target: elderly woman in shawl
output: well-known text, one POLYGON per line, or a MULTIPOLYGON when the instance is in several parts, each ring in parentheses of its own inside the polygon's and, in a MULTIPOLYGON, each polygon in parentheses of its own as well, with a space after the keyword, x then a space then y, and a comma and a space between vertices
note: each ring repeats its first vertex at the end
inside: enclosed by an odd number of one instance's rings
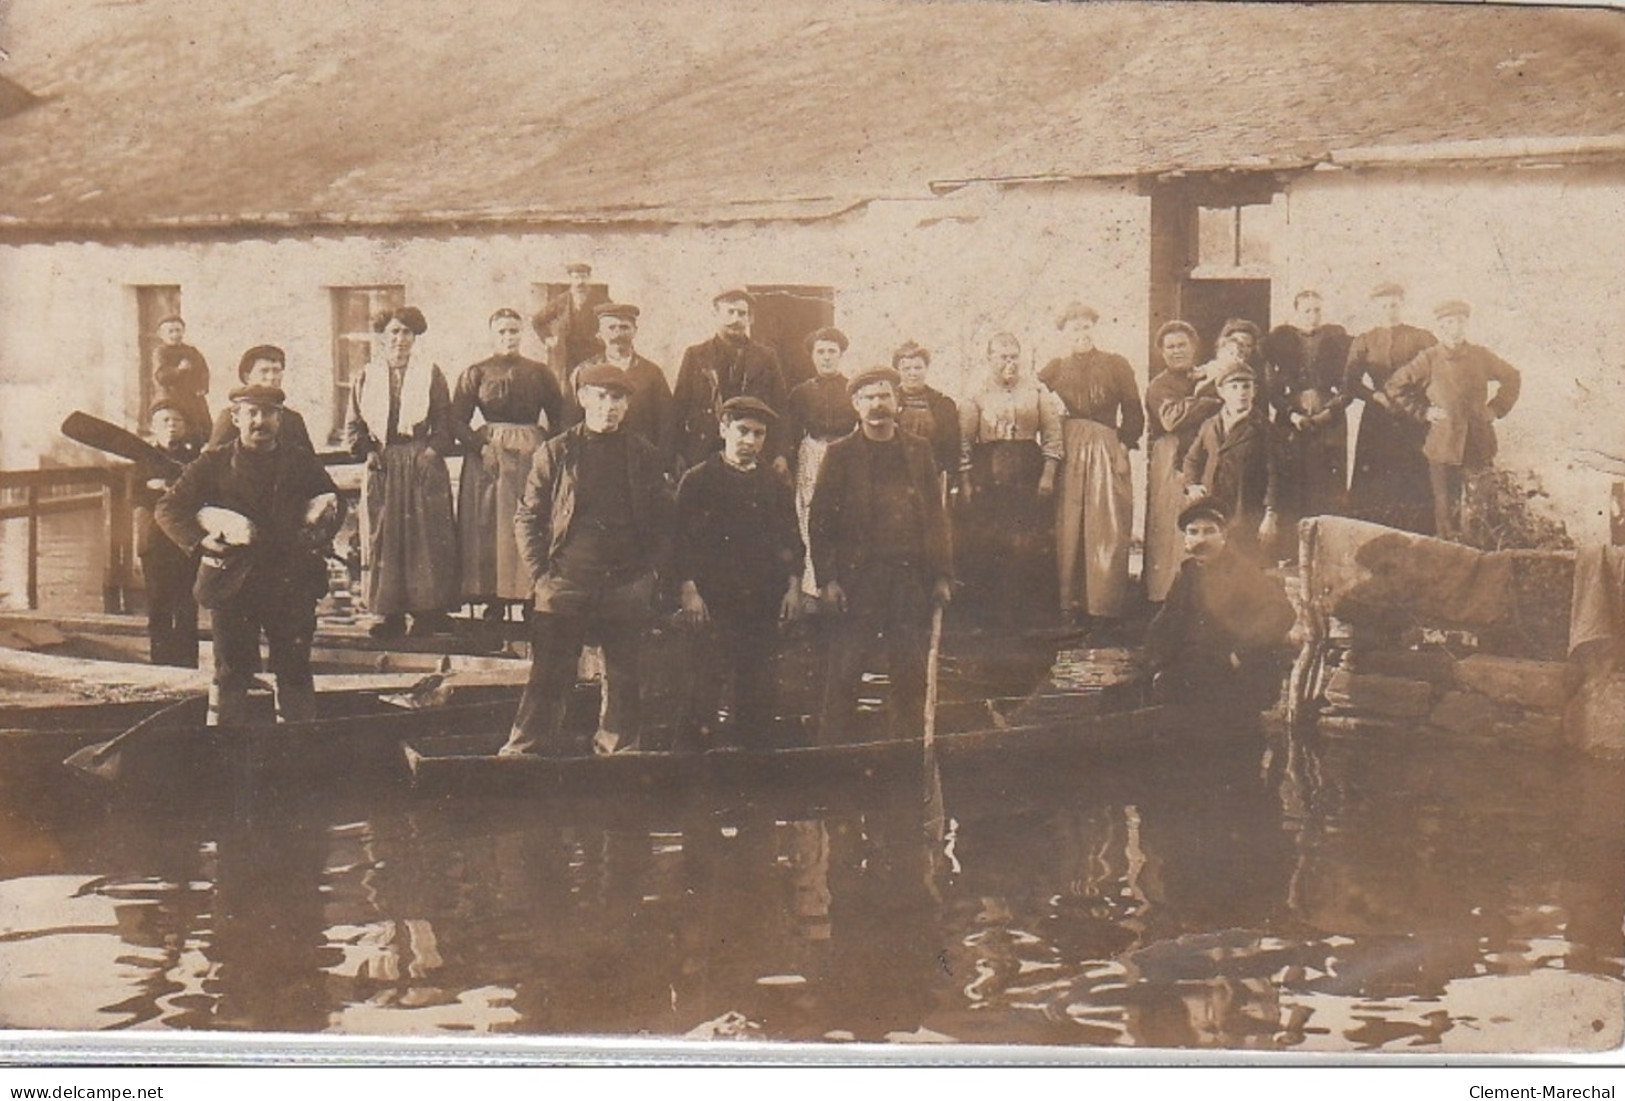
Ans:
POLYGON ((382 619, 370 629, 374 637, 396 637, 406 631, 406 615, 412 615, 411 634, 425 635, 450 631, 447 610, 459 602, 458 556, 450 479, 444 457, 454 445, 449 386, 438 365, 411 361, 414 340, 428 329, 423 313, 407 305, 375 315, 372 328, 380 335, 381 361, 376 357, 355 381, 345 432, 351 453, 368 464, 363 484, 361 524, 368 571, 365 596, 369 610, 382 619))

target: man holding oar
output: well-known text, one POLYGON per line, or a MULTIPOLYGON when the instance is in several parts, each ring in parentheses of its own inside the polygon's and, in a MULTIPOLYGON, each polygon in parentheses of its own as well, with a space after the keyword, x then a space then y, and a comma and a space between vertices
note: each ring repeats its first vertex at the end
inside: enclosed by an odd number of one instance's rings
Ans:
POLYGON ((914 737, 922 733, 933 606, 947 605, 951 597, 952 561, 949 529, 931 444, 898 428, 900 374, 888 366, 859 372, 847 386, 860 422, 858 428, 829 447, 814 490, 809 521, 810 547, 821 598, 832 622, 820 734, 821 744, 837 744, 852 740, 865 653, 877 637, 884 640, 892 686, 893 722, 897 736, 914 737))
POLYGON ((284 395, 278 387, 243 385, 230 392, 232 417, 239 438, 221 449, 206 452, 190 465, 154 509, 159 528, 184 551, 202 554, 195 596, 211 612, 219 724, 232 725, 247 721, 249 688, 258 665, 261 632, 269 646, 268 668, 276 675, 278 716, 284 721, 307 721, 315 717, 315 693, 309 658, 316 624, 315 605, 327 588, 324 554, 344 515, 333 479, 309 450, 279 444, 284 395))

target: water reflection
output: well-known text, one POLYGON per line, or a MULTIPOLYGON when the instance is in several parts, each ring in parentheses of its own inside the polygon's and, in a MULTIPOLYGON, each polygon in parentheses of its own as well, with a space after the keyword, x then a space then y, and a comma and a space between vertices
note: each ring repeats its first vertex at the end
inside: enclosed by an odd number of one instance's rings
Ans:
POLYGON ((114 810, 50 821, 33 806, 0 813, 0 1011, 7 1026, 383 1033, 621 1034, 681 1037, 1352 1050, 1505 1050, 1605 1046, 1619 1035, 1625 900, 1625 773, 1595 762, 1441 746, 1416 739, 1262 739, 1162 753, 1161 759, 1085 759, 1041 771, 979 769, 947 776, 954 860, 933 862, 917 790, 789 818, 744 800, 730 808, 683 800, 570 813, 520 800, 306 802, 189 820, 114 810))

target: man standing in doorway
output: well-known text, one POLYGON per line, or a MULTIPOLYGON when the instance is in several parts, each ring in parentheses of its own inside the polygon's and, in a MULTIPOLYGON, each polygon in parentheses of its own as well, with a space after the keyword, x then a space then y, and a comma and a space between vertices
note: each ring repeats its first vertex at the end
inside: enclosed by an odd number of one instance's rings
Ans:
POLYGON ((236 388, 229 394, 239 438, 221 449, 202 453, 158 503, 154 512, 159 526, 184 552, 202 554, 195 593, 199 604, 210 610, 220 725, 246 722, 250 684, 259 666, 259 641, 262 631, 269 646, 268 668, 276 677, 277 711, 283 722, 308 721, 315 717, 315 693, 309 658, 316 624, 315 607, 327 588, 325 553, 343 518, 343 506, 331 477, 312 453, 279 441, 284 394, 279 388, 249 385, 236 388), (215 520, 220 509, 237 515, 215 520))
POLYGON ((1483 482, 1498 448, 1493 421, 1505 417, 1519 400, 1521 373, 1489 350, 1465 340, 1471 307, 1460 299, 1440 303, 1434 310, 1439 341, 1391 376, 1383 389, 1391 401, 1428 426, 1422 454, 1427 458, 1434 508, 1436 537, 1457 540, 1470 533, 1481 518, 1483 482), (1489 397, 1489 383, 1496 383, 1495 397, 1489 397))
POLYGON ((156 388, 156 400, 173 402, 186 421, 189 438, 200 445, 209 437, 211 422, 206 397, 210 383, 209 366, 200 351, 184 341, 187 326, 179 315, 170 315, 159 321, 155 329, 159 342, 152 354, 151 375, 156 388))
POLYGON ((812 558, 824 608, 832 623, 820 733, 822 744, 837 744, 852 740, 865 653, 878 636, 884 639, 892 688, 893 726, 897 736, 917 736, 922 727, 932 609, 951 600, 952 565, 949 526, 930 443, 898 428, 900 375, 893 368, 881 367, 859 372, 848 385, 859 422, 857 430, 829 446, 814 492, 809 525, 812 558))
POLYGON ((607 289, 591 283, 592 267, 584 262, 571 262, 565 269, 569 281, 567 289, 551 298, 532 320, 533 327, 546 349, 548 364, 560 386, 565 388, 573 368, 599 351, 597 336, 599 322, 594 307, 608 301, 607 289))
MULTIPOLYGON (((718 431, 720 408, 724 402, 739 396, 752 396, 780 415, 784 414, 786 393, 779 358, 772 349, 751 339, 750 329, 753 298, 747 291, 738 288, 723 291, 712 300, 717 329, 713 338, 688 348, 684 353, 674 391, 680 464, 685 468, 696 465, 722 446, 718 431)), ((788 468, 777 430, 771 430, 763 458, 782 476, 787 476, 788 468)))
POLYGON ((562 733, 565 708, 584 644, 593 639, 603 648, 605 666, 598 729, 593 738, 593 751, 605 754, 636 747, 639 733, 639 646, 652 614, 658 574, 669 556, 673 501, 654 446, 624 428, 631 387, 623 370, 610 364, 597 364, 580 373, 577 394, 584 420, 538 448, 515 516, 514 533, 534 584, 532 667, 503 755, 570 756, 574 748, 562 733))

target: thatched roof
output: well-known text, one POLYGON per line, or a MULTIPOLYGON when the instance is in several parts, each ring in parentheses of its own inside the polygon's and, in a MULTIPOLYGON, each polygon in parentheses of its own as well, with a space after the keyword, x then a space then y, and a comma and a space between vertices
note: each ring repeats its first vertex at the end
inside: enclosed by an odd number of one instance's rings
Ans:
POLYGON ((180 224, 267 227, 616 219, 687 221, 828 214, 880 196, 925 195, 934 180, 1128 175, 1231 166, 1303 165, 1350 147, 1418 147, 1586 138, 1608 150, 1625 141, 1625 19, 1613 12, 1473 5, 968 2, 964 0, 464 0, 8 0, 2 72, 42 100, 0 122, 0 227, 71 234, 180 224))

